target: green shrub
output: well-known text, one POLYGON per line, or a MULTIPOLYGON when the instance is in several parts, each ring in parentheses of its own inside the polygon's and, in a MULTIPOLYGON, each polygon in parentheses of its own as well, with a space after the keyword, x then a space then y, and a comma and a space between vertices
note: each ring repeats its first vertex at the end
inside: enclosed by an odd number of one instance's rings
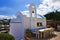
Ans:
POLYGON ((32 31, 30 29, 26 29, 26 35, 27 37, 31 37, 31 35, 32 31))
POLYGON ((0 36, 0 40, 15 40, 13 36, 7 33, 1 33, 0 36))
POLYGON ((33 32, 29 29, 26 29, 26 34, 27 32, 31 33, 33 32))

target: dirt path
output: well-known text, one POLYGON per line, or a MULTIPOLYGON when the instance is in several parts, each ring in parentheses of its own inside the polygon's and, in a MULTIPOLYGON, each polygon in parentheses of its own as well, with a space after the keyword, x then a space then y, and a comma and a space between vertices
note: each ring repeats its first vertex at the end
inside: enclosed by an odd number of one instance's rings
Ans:
POLYGON ((58 31, 54 32, 54 34, 58 35, 54 37, 49 40, 60 40, 60 32, 56 32, 58 31))

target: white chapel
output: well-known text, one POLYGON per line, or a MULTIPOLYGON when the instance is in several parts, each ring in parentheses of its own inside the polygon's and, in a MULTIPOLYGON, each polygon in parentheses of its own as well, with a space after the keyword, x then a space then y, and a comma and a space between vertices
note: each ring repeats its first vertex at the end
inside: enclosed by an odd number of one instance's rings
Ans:
POLYGON ((23 13, 19 12, 17 12, 16 17, 16 18, 11 20, 10 25, 10 34, 12 34, 15 38, 15 40, 20 40, 24 38, 25 30, 25 29, 29 29, 33 30, 38 29, 46 28, 46 18, 43 16, 39 14, 37 14, 36 6, 33 4, 32 3, 29 7, 29 15, 31 16, 27 17, 27 15, 23 15, 23 13))

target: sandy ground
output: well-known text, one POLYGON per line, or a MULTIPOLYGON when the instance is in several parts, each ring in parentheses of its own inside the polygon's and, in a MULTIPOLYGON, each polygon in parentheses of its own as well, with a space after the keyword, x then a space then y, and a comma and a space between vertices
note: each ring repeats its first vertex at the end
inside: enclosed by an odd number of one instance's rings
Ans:
POLYGON ((56 34, 56 36, 51 38, 50 40, 60 40, 60 32, 59 31, 55 31, 54 34, 56 34))

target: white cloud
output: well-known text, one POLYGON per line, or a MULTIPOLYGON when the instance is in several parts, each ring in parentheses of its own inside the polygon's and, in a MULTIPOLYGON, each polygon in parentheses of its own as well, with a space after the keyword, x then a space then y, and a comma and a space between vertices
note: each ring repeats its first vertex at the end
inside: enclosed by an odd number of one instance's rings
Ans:
POLYGON ((31 4, 28 4, 24 6, 28 8, 30 5, 31 4))
POLYGON ((8 16, 0 15, 0 18, 6 18, 8 16))
POLYGON ((37 13, 41 14, 42 15, 43 15, 51 11, 58 10, 60 7, 60 3, 59 5, 60 1, 58 0, 43 0, 42 5, 41 3, 37 9, 37 13), (55 1, 55 2, 54 3, 54 1, 55 1))
POLYGON ((30 11, 27 10, 22 11, 23 14, 25 15, 30 11))
POLYGON ((13 19, 17 17, 15 15, 11 16, 0 15, 0 19, 13 19))
POLYGON ((27 15, 28 18, 29 16, 29 11, 27 10, 23 11, 21 11, 23 15, 27 15))
MULTIPOLYGON (((6 11, 10 12, 11 10, 11 14, 13 12, 15 12, 15 10, 11 8, 7 7, 0 7, 0 11, 1 11, 5 12, 3 11, 8 12, 6 11)), ((12 16, 0 15, 0 19, 11 19, 16 18, 16 16, 12 14, 12 16)), ((2 14, 2 13, 1 12, 1 14, 2 14)))
POLYGON ((0 7, 0 11, 9 11, 9 10, 13 11, 14 9, 7 7, 0 7))
MULTIPOLYGON (((44 15, 48 13, 49 12, 56 10, 60 11, 60 0, 43 0, 42 3, 43 4, 40 4, 37 8, 37 14, 44 15)), ((27 10, 25 11, 23 11, 23 13, 28 14, 27 10)), ((29 7, 30 5, 31 4, 27 4, 26 7, 29 7)), ((29 11, 29 10, 28 9, 28 11, 29 11)))
POLYGON ((16 18, 16 16, 14 15, 9 18, 12 19, 16 18))
POLYGON ((53 2, 57 2, 56 1, 60 2, 60 0, 53 0, 53 2))

